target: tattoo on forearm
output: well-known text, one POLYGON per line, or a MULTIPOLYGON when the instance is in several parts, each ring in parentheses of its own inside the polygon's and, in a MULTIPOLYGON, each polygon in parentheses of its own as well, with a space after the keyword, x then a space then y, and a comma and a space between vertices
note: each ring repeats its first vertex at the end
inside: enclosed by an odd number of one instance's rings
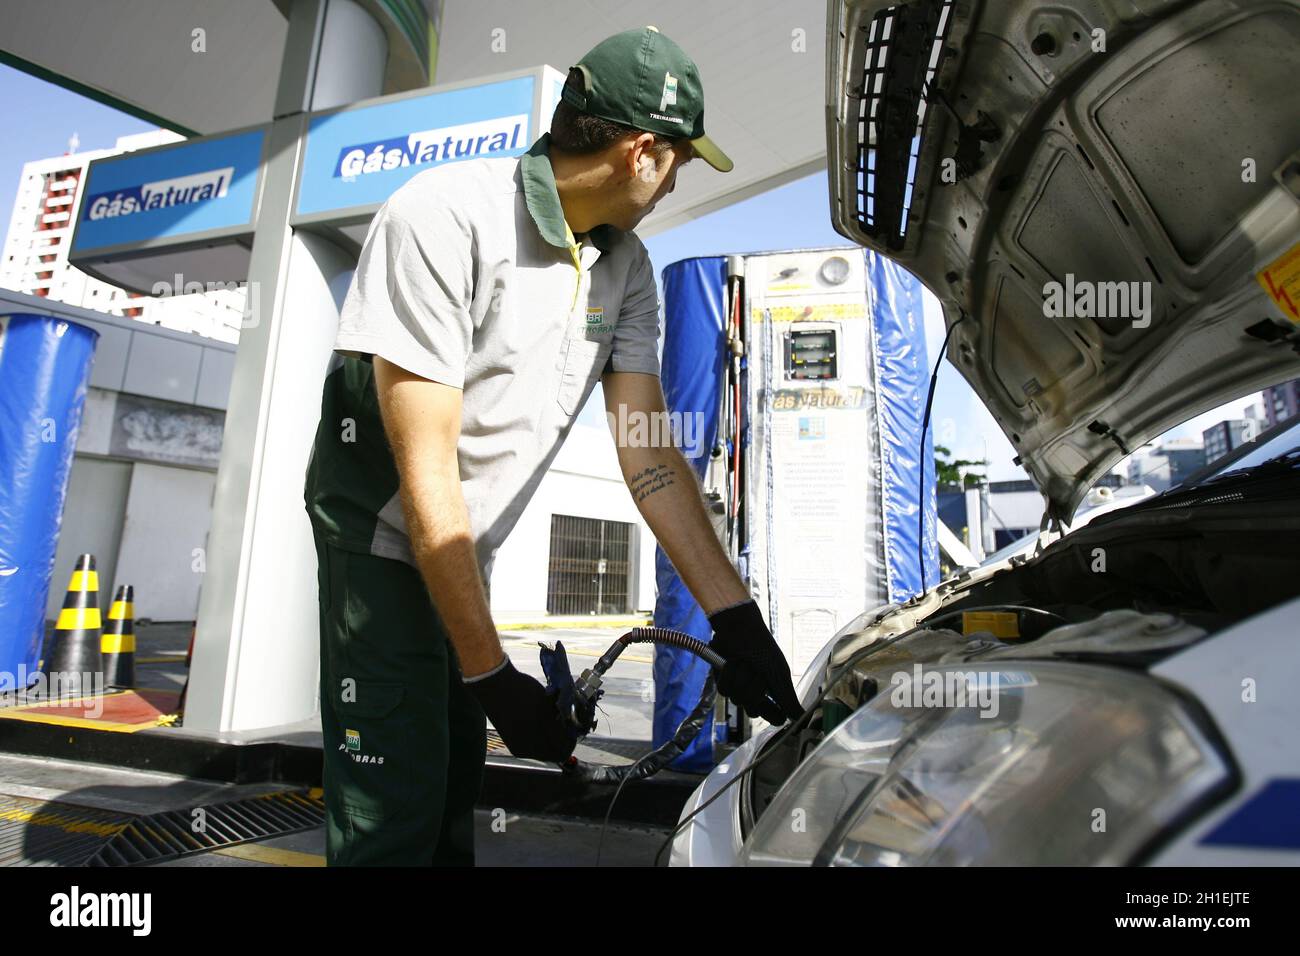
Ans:
POLYGON ((633 475, 628 482, 629 487, 636 502, 644 501, 648 496, 662 489, 675 483, 675 473, 670 466, 661 464, 649 467, 633 475))

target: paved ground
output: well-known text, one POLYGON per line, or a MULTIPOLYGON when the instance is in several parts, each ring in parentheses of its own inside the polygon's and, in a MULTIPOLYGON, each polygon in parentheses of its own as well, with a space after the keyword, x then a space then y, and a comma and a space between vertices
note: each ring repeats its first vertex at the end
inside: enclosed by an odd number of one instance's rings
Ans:
MULTIPOLYGON (((634 645, 625 652, 606 676, 604 684, 605 693, 596 735, 635 740, 651 739, 654 693, 652 671, 653 649, 648 645, 634 645)), ((619 627, 558 628, 502 630, 501 637, 506 650, 517 668, 544 681, 538 654, 540 642, 552 645, 558 640, 564 644, 575 678, 585 668, 593 664, 627 628, 619 627)), ((192 625, 188 623, 137 624, 137 687, 176 690, 183 686, 187 673, 184 664, 192 625)))
MULTIPOLYGON (((68 825, 69 814, 141 814, 213 804, 283 789, 280 785, 241 786, 71 762, 0 755, 0 858, 21 856, 32 847, 33 827, 68 825)), ((597 820, 484 810, 478 812, 478 864, 486 866, 564 866, 596 864, 599 847, 601 865, 624 866, 651 865, 667 831, 618 823, 605 831, 597 820)), ((648 645, 629 648, 607 676, 597 732, 583 745, 596 748, 583 759, 621 763, 620 747, 650 739, 653 709, 652 650, 648 645), (596 738, 615 738, 606 745, 596 738)), ((616 626, 520 628, 505 622, 501 635, 506 651, 519 669, 542 680, 538 644, 563 641, 575 676, 592 663, 629 627, 622 621, 616 626)), ((209 852, 157 865, 174 866, 324 866, 324 831, 319 828, 209 852)), ((136 688, 180 691, 188 674, 185 663, 192 623, 137 623, 136 688)), ((319 741, 319 722, 312 719, 277 736, 319 741)))
MULTIPOLYGON (((485 809, 476 812, 476 865, 485 867, 510 866, 559 867, 596 865, 602 829, 599 822, 566 817, 509 814, 502 818, 485 809)), ((157 866, 324 866, 324 830, 316 830, 180 859, 157 866)), ((611 824, 600 848, 600 866, 652 866, 657 851, 669 831, 611 824)))
MULTIPOLYGON (((653 669, 653 648, 649 645, 634 645, 625 651, 604 678, 601 711, 595 735, 628 739, 647 740, 651 739, 654 702, 653 669)), ((553 645, 557 640, 563 643, 575 677, 594 663, 627 628, 601 628, 501 631, 505 648, 516 668, 545 682, 539 660, 539 643, 553 645)))
MULTIPOLYGON (((69 816, 79 810, 142 814, 214 804, 281 789, 280 785, 235 785, 65 761, 0 755, 0 802, 17 808, 0 814, 0 851, 9 846, 13 857, 32 844, 34 828, 46 830, 69 826, 69 816)), ((575 866, 596 864, 602 829, 598 820, 495 811, 484 808, 477 813, 476 848, 479 866, 575 866)), ((324 828, 319 828, 207 852, 156 865, 163 866, 324 866, 324 828)), ((614 823, 605 831, 600 860, 604 866, 651 866, 667 830, 614 823)))

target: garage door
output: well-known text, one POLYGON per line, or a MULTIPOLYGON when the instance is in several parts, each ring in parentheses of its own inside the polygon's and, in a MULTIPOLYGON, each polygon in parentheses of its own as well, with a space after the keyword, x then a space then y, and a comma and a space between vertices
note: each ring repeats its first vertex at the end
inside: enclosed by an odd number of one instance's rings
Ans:
POLYGON ((205 564, 206 539, 210 524, 215 474, 174 467, 135 463, 127 506, 115 583, 135 586, 135 616, 160 621, 194 621, 205 564), (205 553, 196 558, 196 549, 205 553))

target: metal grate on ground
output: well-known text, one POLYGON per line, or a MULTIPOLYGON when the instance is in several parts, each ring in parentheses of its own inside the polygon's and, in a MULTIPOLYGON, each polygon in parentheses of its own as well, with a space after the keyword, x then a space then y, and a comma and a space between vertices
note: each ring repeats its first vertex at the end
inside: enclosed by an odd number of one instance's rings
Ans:
POLYGON ((324 806, 317 790, 309 792, 281 791, 230 802, 141 816, 56 802, 0 794, 0 866, 128 866, 150 864, 320 827, 324 822, 324 806), (195 820, 202 820, 201 828, 195 828, 195 820))
POLYGON ((163 812, 134 819, 96 852, 86 865, 109 867, 145 865, 312 829, 324 825, 325 807, 317 792, 282 791, 205 807, 163 812))
POLYGON ((133 817, 123 813, 0 794, 0 867, 21 866, 83 866, 92 855, 127 826, 133 817))

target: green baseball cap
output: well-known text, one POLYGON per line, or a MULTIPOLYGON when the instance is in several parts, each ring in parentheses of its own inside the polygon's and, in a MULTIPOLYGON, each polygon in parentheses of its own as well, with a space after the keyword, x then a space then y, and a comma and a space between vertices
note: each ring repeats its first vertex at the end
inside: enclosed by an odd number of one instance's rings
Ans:
POLYGON ((703 131, 703 94, 697 66, 679 46, 652 26, 614 34, 591 49, 571 70, 571 77, 562 90, 562 98, 578 110, 623 125, 673 138, 688 137, 696 153, 718 171, 729 172, 734 164, 703 131), (581 89, 573 80, 573 69, 581 74, 581 89))

